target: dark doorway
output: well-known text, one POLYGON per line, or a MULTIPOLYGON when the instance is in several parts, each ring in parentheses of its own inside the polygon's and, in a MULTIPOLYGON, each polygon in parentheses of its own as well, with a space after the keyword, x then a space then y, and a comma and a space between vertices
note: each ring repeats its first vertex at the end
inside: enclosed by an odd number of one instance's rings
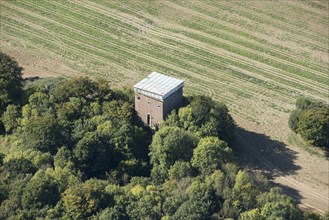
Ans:
POLYGON ((151 118, 150 114, 147 114, 147 123, 150 127, 151 125, 151 118))

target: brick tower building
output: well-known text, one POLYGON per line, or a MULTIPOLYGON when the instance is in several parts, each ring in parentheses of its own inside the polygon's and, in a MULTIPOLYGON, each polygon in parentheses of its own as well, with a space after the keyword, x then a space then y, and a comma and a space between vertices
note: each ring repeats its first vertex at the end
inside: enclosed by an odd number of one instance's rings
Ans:
POLYGON ((135 98, 135 109, 138 114, 145 123, 151 127, 154 128, 158 127, 161 123, 173 109, 179 108, 183 102, 183 89, 184 81, 182 80, 167 76, 156 72, 152 72, 151 74, 139 82, 134 86, 135 98))

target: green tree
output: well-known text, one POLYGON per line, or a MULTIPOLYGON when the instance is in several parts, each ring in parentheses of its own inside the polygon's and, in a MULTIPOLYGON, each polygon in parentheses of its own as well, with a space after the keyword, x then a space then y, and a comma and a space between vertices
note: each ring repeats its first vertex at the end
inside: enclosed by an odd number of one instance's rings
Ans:
POLYGON ((178 180, 183 178, 185 177, 192 176, 193 172, 192 168, 190 163, 185 161, 179 161, 181 160, 177 161, 170 167, 170 168, 168 172, 169 176, 170 179, 174 179, 178 180))
POLYGON ((277 187, 272 187, 269 192, 265 192, 258 195, 257 198, 257 205, 258 207, 262 207, 261 209, 261 213, 265 218, 266 219, 284 219, 293 220, 302 219, 302 214, 301 212, 293 201, 289 196, 283 194, 281 189, 277 187))
POLYGON ((62 199, 65 211, 71 219, 86 219, 91 216, 95 214, 100 210, 106 207, 110 201, 108 195, 105 191, 105 184, 103 181, 92 179, 83 183, 72 186, 66 189, 62 195, 62 199))
POLYGON ((172 194, 170 197, 169 195, 166 197, 162 207, 164 213, 169 216, 173 216, 180 206, 187 200, 187 195, 186 197, 185 192, 175 192, 177 193, 172 193, 172 194))
POLYGON ((193 149, 196 145, 197 139, 191 134, 177 127, 166 127, 160 130, 154 135, 152 143, 150 149, 151 162, 154 164, 159 164, 163 165, 168 168, 172 165, 178 160, 189 161, 191 158, 193 153, 193 149))
POLYGON ((110 220, 108 219, 114 220, 118 220, 127 219, 129 218, 125 218, 125 217, 124 213, 123 213, 115 207, 110 207, 108 208, 107 208, 102 211, 101 212, 99 216, 99 220, 110 220))
POLYGON ((65 143, 66 139, 63 133, 63 129, 58 123, 55 117, 51 115, 46 115, 41 117, 34 117, 29 119, 27 123, 23 128, 23 138, 27 147, 28 148, 35 149, 39 150, 43 152, 48 152, 55 153, 60 146, 65 143))
POLYGON ((207 96, 194 96, 190 104, 192 109, 192 114, 194 123, 198 126, 200 127, 208 120, 210 115, 209 114, 212 108, 215 104, 213 100, 209 97, 207 96))
POLYGON ((319 215, 319 214, 308 211, 303 211, 303 219, 306 220, 321 220, 321 215, 319 215))
POLYGON ((316 109, 311 109, 305 110, 300 113, 298 124, 297 131, 304 139, 308 141, 312 144, 318 146, 322 146, 328 148, 329 148, 329 108, 314 108, 316 109))
POLYGON ((70 151, 65 147, 61 147, 57 152, 55 156, 54 157, 54 165, 55 167, 59 167, 63 168, 66 167, 69 162, 72 161, 72 156, 70 151))
MULTIPOLYGON (((154 136, 150 148, 150 159, 152 164, 158 169, 158 173, 162 173, 162 177, 158 177, 163 181, 167 176, 168 169, 178 160, 186 161, 190 161, 193 154, 193 150, 196 145, 197 139, 193 135, 186 131, 177 127, 165 127, 159 130, 154 136)), ((151 172, 155 173, 155 169, 151 172)))
POLYGON ((5 155, 4 154, 0 152, 0 167, 3 165, 3 161, 5 157, 5 155))
POLYGON ((8 104, 14 104, 19 102, 23 92, 22 87, 22 72, 23 68, 19 67, 17 62, 14 59, 7 55, 2 52, 0 52, 0 116, 8 104))
POLYGON ((69 101, 70 98, 74 97, 78 98, 82 98, 88 101, 93 101, 97 100, 104 101, 109 101, 111 97, 111 91, 108 86, 108 84, 105 80, 93 81, 92 80, 85 77, 78 77, 76 78, 72 78, 56 88, 53 93, 55 101, 58 102, 65 102, 69 101))
POLYGON ((84 137, 77 143, 73 150, 73 155, 75 159, 77 165, 79 169, 85 173, 89 177, 94 177, 105 174, 105 172, 115 168, 123 158, 116 150, 115 152, 114 146, 109 143, 105 142, 98 134, 91 132, 90 133, 86 133, 84 137))
POLYGON ((324 214, 322 219, 324 220, 328 220, 329 218, 329 211, 326 211, 325 214, 324 214))
POLYGON ((269 192, 265 192, 257 196, 257 203, 259 207, 261 207, 265 205, 266 203, 271 202, 279 202, 288 199, 288 196, 284 195, 281 188, 276 187, 272 187, 269 192))
POLYGON ((89 113, 88 110, 84 111, 84 110, 88 104, 86 100, 82 98, 71 97, 68 102, 61 103, 57 105, 57 115, 59 119, 66 121, 72 122, 80 118, 86 118, 88 113, 89 113))
POLYGON ((6 132, 9 133, 11 132, 19 126, 20 122, 20 117, 21 115, 19 107, 14 105, 8 105, 5 112, 3 113, 2 117, 2 121, 6 132))
POLYGON ((162 212, 163 197, 161 193, 158 191, 156 187, 152 185, 148 185, 145 189, 140 185, 137 185, 131 189, 130 192, 129 203, 127 207, 127 212, 128 216, 132 219, 149 220, 156 219, 160 219, 162 212))
POLYGON ((182 204, 177 210, 173 216, 172 215, 173 219, 196 219, 194 220, 201 219, 210 219, 211 214, 215 211, 218 205, 218 199, 215 195, 214 191, 210 188, 203 182, 197 179, 193 181, 186 191, 187 193, 188 199, 182 203, 182 204))
POLYGON ((301 111, 300 109, 295 109, 297 110, 293 110, 290 115, 289 118, 289 123, 288 121, 290 129, 295 132, 297 131, 299 120, 299 118, 301 111))
POLYGON ((23 158, 17 158, 7 161, 3 166, 3 171, 6 172, 10 173, 10 175, 14 177, 18 174, 20 173, 27 174, 29 173, 34 174, 37 170, 37 169, 30 160, 23 158))
POLYGON ((303 218, 302 213, 297 207, 297 206, 292 203, 290 199, 285 201, 277 202, 272 202, 266 203, 262 209, 261 214, 263 216, 267 219, 294 220, 299 220, 303 218))
POLYGON ((210 219, 209 207, 211 203, 211 201, 207 200, 195 200, 189 199, 181 205, 172 217, 172 219, 177 220, 183 219, 196 220, 205 220, 210 219))
POLYGON ((233 189, 233 195, 232 195, 234 200, 233 203, 236 208, 241 211, 245 211, 256 207, 256 196, 260 193, 260 189, 258 188, 256 183, 252 175, 246 171, 242 170, 240 170, 237 174, 235 179, 235 183, 233 189))
POLYGON ((216 137, 207 137, 201 139, 197 147, 195 148, 193 153, 193 157, 191 161, 192 165, 198 169, 203 175, 207 175, 209 174, 220 167, 222 163, 229 161, 231 156, 232 156, 232 151, 229 147, 226 142, 223 141, 216 137))
POLYGON ((214 189, 217 196, 219 197, 223 197, 224 182, 225 176, 223 172, 219 170, 215 170, 213 173, 207 176, 206 177, 205 181, 208 187, 214 189))
POLYGON ((176 110, 173 110, 168 116, 166 120, 163 122, 161 126, 164 127, 164 126, 179 127, 181 126, 181 122, 180 124, 178 113, 177 115, 176 110))
POLYGON ((238 219, 243 220, 266 220, 266 218, 262 215, 261 214, 260 209, 258 208, 254 208, 256 209, 252 209, 240 214, 240 218, 238 219))
POLYGON ((214 136, 218 136, 223 140, 230 143, 234 137, 234 131, 235 125, 233 120, 229 113, 228 109, 226 105, 222 103, 217 103, 213 101, 210 97, 200 96, 194 96, 192 100, 189 105, 185 107, 180 109, 178 113, 180 125, 185 129, 195 133, 198 137, 214 136))
POLYGON ((48 175, 43 171, 38 171, 34 176, 27 184, 23 191, 22 200, 22 204, 25 209, 39 209, 47 205, 52 206, 53 206, 59 201, 60 195, 58 189, 58 185, 52 177, 48 175))
POLYGON ((54 102, 53 102, 48 94, 43 92, 35 92, 30 96, 28 100, 30 109, 30 117, 37 116, 35 117, 43 116, 47 114, 54 114, 55 109, 54 104, 54 102))
POLYGON ((304 97, 301 97, 297 99, 296 104, 296 108, 302 110, 310 109, 315 108, 324 108, 329 107, 324 103, 319 101, 304 97))

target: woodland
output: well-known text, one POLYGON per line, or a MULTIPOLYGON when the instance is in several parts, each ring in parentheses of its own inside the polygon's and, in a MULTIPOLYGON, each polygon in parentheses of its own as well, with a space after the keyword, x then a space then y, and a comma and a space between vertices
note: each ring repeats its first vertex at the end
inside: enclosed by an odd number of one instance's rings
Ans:
MULTIPOLYGON (((234 131, 236 125, 225 104, 217 102, 206 96, 193 96, 185 97, 184 107, 171 113, 158 131, 153 131, 143 124, 134 111, 134 102, 133 91, 127 88, 113 89, 108 82, 102 79, 92 80, 84 77, 72 78, 22 78, 22 69, 15 60, 4 53, 0 53, 0 212, 0 219, 98 219, 102 220, 111 219, 188 219, 192 220, 207 219, 275 220, 328 219, 328 213, 324 216, 302 210, 297 205, 296 201, 283 193, 279 187, 274 187, 262 173, 240 166, 231 144, 234 140, 234 131)), ((304 100, 297 102, 297 110, 293 112, 289 122, 292 129, 314 144, 328 148, 328 137, 325 133, 328 125, 328 109, 320 104, 304 100), (310 127, 307 123, 318 124, 322 125, 310 127), (322 129, 320 134, 317 129, 322 129)))

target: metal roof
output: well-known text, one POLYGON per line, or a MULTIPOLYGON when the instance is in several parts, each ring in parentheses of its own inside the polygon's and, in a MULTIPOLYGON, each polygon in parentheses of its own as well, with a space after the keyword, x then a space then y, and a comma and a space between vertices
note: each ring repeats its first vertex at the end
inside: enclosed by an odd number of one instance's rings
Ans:
POLYGON ((152 73, 142 80, 135 85, 134 86, 134 91, 145 95, 162 101, 168 97, 179 89, 183 87, 184 81, 182 80, 167 76, 156 72, 152 72, 152 73))

